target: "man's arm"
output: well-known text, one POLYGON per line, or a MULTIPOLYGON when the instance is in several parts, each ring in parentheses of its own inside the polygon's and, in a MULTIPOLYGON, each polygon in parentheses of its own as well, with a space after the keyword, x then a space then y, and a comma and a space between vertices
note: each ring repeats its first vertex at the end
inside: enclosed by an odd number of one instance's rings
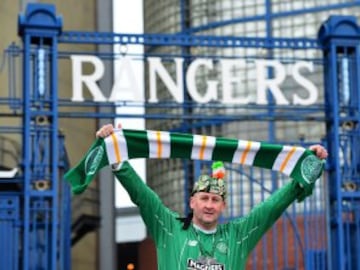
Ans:
POLYGON ((261 238, 278 219, 284 212, 298 197, 302 193, 302 189, 295 181, 291 180, 291 181, 276 191, 268 198, 254 207, 249 214, 244 217, 237 219, 231 224, 236 227, 238 240, 241 241, 245 240, 247 243, 242 244, 247 247, 248 254, 251 252, 261 238))
MULTIPOLYGON (((301 201, 307 196, 311 194, 306 193, 304 188, 296 181, 292 179, 291 181, 276 191, 263 202, 255 206, 247 216, 233 222, 233 223, 237 228, 239 238, 244 239, 249 242, 247 243, 248 253, 251 252, 261 238, 268 230, 280 217, 290 205, 292 203, 296 200, 301 201)), ((320 145, 313 145, 308 148, 313 151, 319 159, 323 159, 327 158, 328 154, 326 149, 320 145)), ((312 189, 314 186, 313 184, 308 190, 312 189)))
MULTIPOLYGON (((132 202, 138 206, 142 217, 147 227, 155 242, 162 238, 165 234, 172 230, 173 223, 176 220, 177 214, 173 212, 164 205, 157 194, 147 186, 141 178, 127 161, 120 164, 113 165, 113 172, 118 181, 119 181, 128 193, 132 202)), ((114 132, 114 127, 110 124, 104 126, 96 132, 96 137, 100 137, 105 138, 114 132)))
POLYGON ((172 231, 172 227, 175 220, 176 220, 177 214, 164 206, 161 200, 157 194, 147 186, 128 162, 121 163, 120 169, 113 171, 116 177, 128 193, 133 203, 139 207, 140 213, 151 235, 156 243, 167 233, 172 231))

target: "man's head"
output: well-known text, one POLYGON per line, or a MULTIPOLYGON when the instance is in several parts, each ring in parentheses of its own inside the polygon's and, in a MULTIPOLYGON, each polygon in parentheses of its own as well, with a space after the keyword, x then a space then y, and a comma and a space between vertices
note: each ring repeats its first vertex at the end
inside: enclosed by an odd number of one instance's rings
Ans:
POLYGON ((218 223, 218 219, 224 209, 225 209, 226 187, 224 179, 225 174, 225 170, 222 162, 215 162, 212 166, 213 172, 211 176, 207 175, 201 175, 196 183, 195 183, 190 201, 190 207, 193 211, 193 222, 197 225, 204 229, 214 229, 218 223))

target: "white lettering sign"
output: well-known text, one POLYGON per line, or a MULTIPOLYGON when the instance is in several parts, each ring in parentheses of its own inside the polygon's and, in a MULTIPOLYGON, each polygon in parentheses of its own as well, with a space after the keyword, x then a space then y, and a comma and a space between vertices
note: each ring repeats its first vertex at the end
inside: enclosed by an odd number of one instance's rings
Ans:
MULTIPOLYGON (((314 71, 313 62, 303 61, 296 62, 291 66, 290 75, 286 71, 286 66, 277 60, 258 59, 252 64, 256 74, 256 89, 251 89, 247 91, 234 91, 234 89, 241 89, 245 87, 243 78, 233 71, 246 68, 247 62, 243 59, 220 59, 215 62, 211 59, 199 58, 191 62, 184 71, 184 58, 173 58, 174 72, 172 73, 175 78, 166 70, 161 58, 155 57, 147 58, 149 81, 149 94, 148 102, 153 103, 159 102, 157 84, 160 80, 168 91, 171 98, 179 103, 184 102, 184 84, 189 95, 196 103, 207 103, 213 101, 218 101, 225 104, 247 104, 251 102, 258 104, 268 104, 268 93, 272 96, 276 105, 310 105, 316 102, 319 94, 316 85, 303 75, 301 71, 306 70, 308 74, 314 71), (289 75, 293 80, 298 85, 297 89, 300 93, 293 93, 285 95, 282 90, 282 85, 289 75), (220 74, 221 78, 208 78, 202 84, 204 88, 199 91, 197 82, 200 71, 205 71, 200 73, 220 74), (249 95, 250 91, 255 94, 249 95)), ((101 102, 107 101, 114 102, 121 99, 122 92, 133 93, 130 101, 144 101, 142 97, 144 96, 135 79, 135 72, 131 60, 128 56, 124 56, 120 59, 119 70, 112 87, 110 97, 105 97, 99 87, 98 81, 104 76, 105 67, 101 59, 96 56, 82 55, 72 55, 71 59, 72 67, 72 82, 73 90, 72 101, 79 102, 84 101, 84 86, 86 86, 94 101, 101 102), (84 74, 83 68, 84 64, 90 65, 94 68, 92 74, 84 74), (126 80, 127 84, 123 85, 126 80)))

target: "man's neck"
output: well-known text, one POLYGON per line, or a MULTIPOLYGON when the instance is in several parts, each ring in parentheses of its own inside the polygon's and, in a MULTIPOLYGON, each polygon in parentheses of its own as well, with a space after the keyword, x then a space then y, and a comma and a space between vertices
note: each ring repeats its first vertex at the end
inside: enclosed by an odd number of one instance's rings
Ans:
POLYGON ((193 222, 193 227, 197 230, 198 230, 206 234, 212 234, 216 232, 217 230, 217 226, 214 227, 216 228, 210 229, 206 229, 194 223, 193 222))

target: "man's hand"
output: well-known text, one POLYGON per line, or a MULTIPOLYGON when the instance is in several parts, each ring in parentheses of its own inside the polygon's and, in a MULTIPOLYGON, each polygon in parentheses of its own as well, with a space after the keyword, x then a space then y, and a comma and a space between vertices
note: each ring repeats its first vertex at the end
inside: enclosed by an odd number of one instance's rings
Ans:
POLYGON ((314 152, 318 158, 322 159, 326 159, 328 157, 328 153, 327 151, 322 145, 316 144, 317 145, 312 145, 308 148, 313 151, 314 151, 314 152))
MULTIPOLYGON (((96 132, 96 138, 105 138, 112 134, 114 131, 114 126, 111 124, 107 124, 103 126, 96 132)), ((121 124, 118 124, 118 128, 121 128, 121 124)))
MULTIPOLYGON (((96 132, 96 138, 105 138, 111 135, 114 131, 114 126, 111 124, 107 124, 103 126, 96 132)), ((113 171, 117 171, 121 169, 122 163, 118 163, 116 164, 112 164, 111 166, 113 171)), ((120 129, 121 128, 121 124, 118 124, 118 128, 120 129)))

